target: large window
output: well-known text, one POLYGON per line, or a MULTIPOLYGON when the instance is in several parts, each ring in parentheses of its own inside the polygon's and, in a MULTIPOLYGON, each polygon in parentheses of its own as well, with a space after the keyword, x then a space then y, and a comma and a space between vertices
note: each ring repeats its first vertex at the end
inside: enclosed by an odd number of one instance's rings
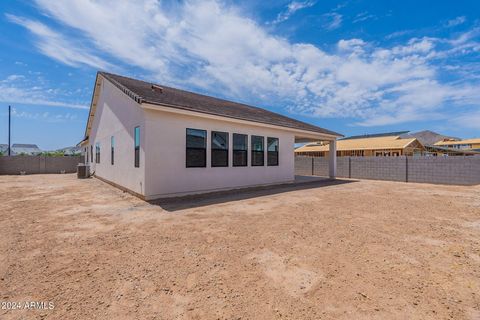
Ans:
POLYGON ((206 167, 206 146, 207 132, 204 130, 195 129, 191 129, 187 128, 186 131, 186 167, 206 167))
POLYGON ((279 162, 279 139, 277 138, 268 137, 267 140, 267 165, 270 166, 278 166, 279 162))
POLYGON ((100 163, 100 143, 96 143, 95 148, 95 161, 96 163, 100 163))
POLYGON ((138 126, 134 128, 134 166, 138 168, 139 166, 140 168, 140 126, 139 128, 138 126))
POLYGON ((111 165, 114 165, 115 147, 115 139, 113 135, 111 138, 111 165))
POLYGON ((90 161, 92 164, 94 160, 93 149, 93 145, 90 145, 90 161))
POLYGON ((255 135, 251 136, 251 144, 252 154, 251 165, 254 166, 264 166, 264 137, 260 136, 253 136, 255 135))
POLYGON ((212 131, 211 136, 211 167, 228 167, 228 148, 229 140, 228 142, 229 134, 226 132, 222 132, 212 131))
POLYGON ((234 133, 233 136, 233 166, 247 166, 247 162, 248 142, 248 136, 243 134, 238 134, 234 133))

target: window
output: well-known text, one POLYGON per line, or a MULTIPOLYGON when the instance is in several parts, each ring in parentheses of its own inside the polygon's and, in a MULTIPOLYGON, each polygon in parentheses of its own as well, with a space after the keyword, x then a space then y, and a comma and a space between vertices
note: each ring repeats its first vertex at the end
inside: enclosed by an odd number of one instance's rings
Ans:
POLYGON ((206 167, 206 145, 207 133, 205 130, 191 129, 186 128, 186 167, 206 167))
POLYGON ((277 138, 268 137, 267 140, 267 165, 270 166, 278 166, 279 162, 279 139, 277 138))
POLYGON ((247 166, 247 161, 248 141, 248 136, 243 134, 238 134, 234 133, 233 136, 233 166, 247 166))
POLYGON ((260 136, 251 136, 251 141, 252 157, 251 161, 252 161, 251 165, 254 166, 264 166, 264 137, 260 136))
POLYGON ((222 132, 212 131, 211 136, 211 167, 228 167, 228 146, 229 142, 228 139, 229 137, 227 132, 222 132))
POLYGON ((90 145, 90 161, 92 164, 94 160, 92 159, 94 159, 93 156, 94 158, 93 153, 93 145, 90 145))
POLYGON ((100 162, 100 143, 96 143, 95 148, 95 162, 99 164, 100 162))
POLYGON ((111 165, 114 165, 114 161, 115 147, 115 139, 113 135, 111 138, 111 165))
POLYGON ((138 126, 134 128, 134 166, 138 168, 139 166, 140 168, 140 126, 139 128, 138 126))

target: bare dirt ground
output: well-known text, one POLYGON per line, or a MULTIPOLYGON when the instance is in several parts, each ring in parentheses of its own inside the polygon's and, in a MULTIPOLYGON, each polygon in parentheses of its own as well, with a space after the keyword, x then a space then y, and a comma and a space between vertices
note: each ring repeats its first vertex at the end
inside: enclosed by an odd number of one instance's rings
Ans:
POLYGON ((363 181, 340 184, 314 184, 155 204, 149 204, 95 179, 77 180, 74 175, 0 176, 0 301, 42 301, 54 303, 54 310, 0 310, 0 319, 337 319, 480 319, 480 186, 464 187, 370 181, 363 181))

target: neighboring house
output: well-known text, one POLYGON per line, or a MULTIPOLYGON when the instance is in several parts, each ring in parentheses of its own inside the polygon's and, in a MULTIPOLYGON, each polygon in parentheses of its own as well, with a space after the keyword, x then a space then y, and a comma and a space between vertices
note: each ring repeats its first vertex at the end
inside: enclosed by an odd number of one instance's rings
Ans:
MULTIPOLYGON (((416 138, 410 138, 402 139, 400 136, 408 132, 393 132, 388 133, 347 137, 337 141, 337 156, 343 157, 346 156, 359 156, 363 157, 372 156, 409 156, 422 154, 424 147, 416 138)), ((296 155, 319 157, 325 157, 329 155, 329 145, 323 142, 319 143, 309 143, 295 150, 296 155)))
POLYGON ((3 155, 8 155, 8 144, 0 144, 0 154, 3 155))
POLYGON ((425 145, 425 151, 426 149, 425 155, 430 156, 467 156, 480 155, 480 150, 476 151, 474 150, 458 149, 439 146, 433 145, 425 145))
POLYGON ((13 144, 11 148, 11 155, 37 155, 41 153, 42 151, 37 145, 33 144, 13 144))
MULTIPOLYGON (((158 198, 261 185, 276 184, 294 181, 294 143, 313 141, 333 141, 330 146, 335 149, 335 141, 340 134, 259 108, 202 95, 103 72, 98 72, 84 139, 79 145, 84 148, 85 158, 95 176, 148 200, 158 198)), ((335 177, 336 159, 334 152, 330 160, 330 176, 335 177)))
POLYGON ((480 138, 476 138, 474 139, 456 140, 450 139, 446 139, 442 141, 440 141, 434 144, 435 146, 448 148, 461 150, 472 151, 480 151, 480 138))
POLYGON ((480 153, 471 150, 449 147, 435 144, 444 141, 455 141, 460 140, 459 138, 447 136, 432 131, 426 130, 422 131, 413 133, 409 133, 401 136, 401 138, 417 138, 421 144, 425 147, 425 155, 430 156, 467 156, 480 154, 480 153))

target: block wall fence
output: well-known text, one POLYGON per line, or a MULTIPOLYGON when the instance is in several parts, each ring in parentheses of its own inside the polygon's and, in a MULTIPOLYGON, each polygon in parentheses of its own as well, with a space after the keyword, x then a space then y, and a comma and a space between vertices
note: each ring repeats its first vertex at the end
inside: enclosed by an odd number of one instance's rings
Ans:
MULTIPOLYGON (((457 185, 473 185, 480 184, 480 157, 476 156, 464 157, 402 157, 337 157, 337 177, 344 178, 382 180, 457 185)), ((296 175, 305 175, 328 176, 328 158, 320 157, 315 157, 295 156, 295 171, 296 175)))
POLYGON ((84 160, 82 156, 49 157, 41 156, 0 156, 0 175, 18 175, 22 172, 28 174, 63 173, 61 172, 69 173, 76 173, 77 165, 84 160))

